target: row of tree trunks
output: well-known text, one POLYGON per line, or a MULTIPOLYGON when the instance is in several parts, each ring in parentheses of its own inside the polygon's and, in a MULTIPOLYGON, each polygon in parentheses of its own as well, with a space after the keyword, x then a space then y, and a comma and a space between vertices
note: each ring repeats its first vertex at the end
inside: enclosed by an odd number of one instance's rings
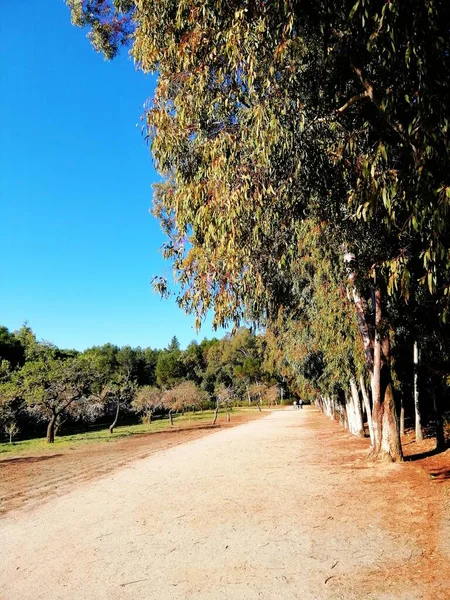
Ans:
MULTIPOLYGON (((397 414, 391 377, 391 362, 390 340, 388 332, 382 335, 381 293, 378 288, 375 292, 375 325, 372 349, 365 348, 368 359, 366 366, 370 376, 370 396, 366 387, 363 374, 359 378, 359 391, 355 376, 351 377, 349 382, 350 394, 345 395, 345 403, 337 403, 333 397, 321 394, 316 401, 317 407, 328 417, 339 421, 354 435, 364 437, 364 420, 361 408, 360 395, 366 416, 370 439, 370 457, 395 461, 403 460, 401 437, 405 433, 404 422, 404 407, 402 401, 399 417, 397 414)), ((441 450, 446 448, 443 415, 440 398, 440 388, 438 384, 431 387, 436 424, 436 449, 441 450)), ((418 381, 418 370, 420 355, 417 340, 413 347, 414 375, 414 404, 416 441, 421 441, 423 437, 419 400, 418 381)), ((364 302, 355 291, 353 298, 358 308, 358 316, 363 325, 362 337, 365 344, 370 340, 368 333, 370 329, 361 318, 361 309, 364 302)))
POLYGON ((366 301, 359 293, 355 284, 357 275, 353 267, 355 256, 350 253, 345 253, 344 260, 348 269, 348 279, 353 289, 347 295, 352 298, 355 309, 358 325, 364 348, 366 368, 370 378, 372 399, 372 411, 371 415, 372 427, 372 432, 370 456, 375 459, 384 459, 394 461, 399 461, 403 460, 398 419, 394 400, 391 377, 391 362, 389 333, 383 321, 382 308, 382 294, 380 285, 376 283, 373 297, 374 323, 369 323, 367 305, 366 301))
POLYGON ((321 411, 327 416, 332 419, 336 418, 335 417, 334 403, 330 396, 326 395, 321 395, 318 399, 318 406, 321 411))

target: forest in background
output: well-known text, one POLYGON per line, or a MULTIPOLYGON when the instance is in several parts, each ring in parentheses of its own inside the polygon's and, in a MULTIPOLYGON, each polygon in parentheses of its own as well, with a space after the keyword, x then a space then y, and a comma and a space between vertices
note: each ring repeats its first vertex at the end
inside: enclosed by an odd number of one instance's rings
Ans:
POLYGON ((47 442, 53 442, 56 435, 69 427, 82 429, 95 423, 108 424, 111 434, 116 426, 124 419, 149 422, 155 414, 167 416, 172 424, 172 413, 212 408, 229 410, 234 405, 243 403, 259 407, 263 404, 276 405, 282 402, 287 390, 286 382, 275 373, 269 361, 268 349, 263 337, 254 335, 247 329, 240 329, 234 336, 191 343, 182 351, 175 336, 166 349, 120 347, 110 344, 90 348, 82 352, 60 349, 50 343, 37 340, 31 328, 26 324, 13 334, 4 327, 0 327, 0 420, 3 435, 11 440, 41 435, 47 430, 47 442))
MULTIPOLYGON (((192 342, 182 351, 175 336, 165 349, 120 347, 110 344, 89 348, 82 352, 60 349, 48 342, 39 341, 27 323, 14 333, 0 326, 0 423, 4 438, 10 441, 45 435, 50 443, 61 433, 85 430, 96 423, 110 428, 111 435, 118 424, 131 421, 149 423, 154 416, 168 418, 171 424, 173 414, 214 408, 228 410, 237 405, 274 407, 301 397, 304 401, 314 403, 331 417, 339 421, 354 435, 371 438, 372 432, 370 395, 366 388, 362 345, 359 339, 356 320, 352 323, 349 301, 337 289, 311 295, 310 320, 301 326, 298 320, 288 322, 283 320, 258 334, 245 327, 222 338, 192 342)), ((437 446, 445 447, 449 416, 448 389, 438 370, 440 355, 436 350, 435 340, 421 337, 421 362, 414 366, 414 337, 399 329, 393 358, 394 370, 394 390, 401 407, 401 426, 416 427, 416 435, 420 440, 425 427, 429 435, 437 435, 437 446)))

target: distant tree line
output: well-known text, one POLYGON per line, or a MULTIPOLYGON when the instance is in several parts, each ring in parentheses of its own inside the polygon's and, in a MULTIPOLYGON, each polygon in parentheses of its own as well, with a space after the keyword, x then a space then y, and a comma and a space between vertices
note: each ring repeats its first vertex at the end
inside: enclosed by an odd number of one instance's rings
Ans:
MULTIPOLYGON (((174 414, 194 410, 215 409, 214 423, 220 407, 228 413, 233 405, 275 406, 299 397, 308 402, 313 402, 329 416, 341 422, 352 434, 374 440, 370 391, 367 387, 364 350, 351 302, 343 288, 328 275, 329 283, 324 288, 321 268, 312 266, 315 259, 313 255, 305 266, 304 297, 301 310, 294 319, 281 316, 257 336, 248 328, 241 328, 223 338, 192 342, 182 351, 175 336, 165 349, 121 347, 111 344, 91 347, 82 352, 60 349, 50 343, 38 340, 27 323, 16 332, 0 326, 0 425, 3 436, 11 441, 45 434, 50 444, 63 428, 82 429, 97 423, 109 427, 111 434, 120 422, 135 420, 150 423, 155 416, 167 418, 172 425, 174 414)), ((421 440, 425 430, 436 437, 438 448, 445 448, 450 427, 449 376, 449 344, 442 327, 440 336, 419 322, 425 318, 432 318, 430 310, 417 317, 417 307, 410 307, 409 328, 404 327, 404 315, 396 321, 392 305, 394 327, 391 334, 395 341, 392 357, 392 389, 399 409, 401 434, 406 426, 415 428, 416 438, 421 440)))
POLYGON ((82 352, 60 349, 50 343, 38 340, 30 327, 26 323, 20 330, 11 333, 6 327, 0 327, 0 421, 4 435, 10 439, 40 435, 46 430, 47 442, 52 443, 62 428, 69 425, 83 427, 97 422, 108 423, 111 434, 122 418, 139 418, 149 423, 155 413, 168 416, 172 424, 174 413, 211 408, 223 408, 228 409, 234 404, 244 402, 251 405, 277 404, 286 392, 276 374, 265 367, 267 349, 264 339, 243 328, 221 340, 216 339, 191 342, 185 350, 181 350, 178 340, 174 336, 166 349, 121 347, 111 344, 91 347, 82 352))

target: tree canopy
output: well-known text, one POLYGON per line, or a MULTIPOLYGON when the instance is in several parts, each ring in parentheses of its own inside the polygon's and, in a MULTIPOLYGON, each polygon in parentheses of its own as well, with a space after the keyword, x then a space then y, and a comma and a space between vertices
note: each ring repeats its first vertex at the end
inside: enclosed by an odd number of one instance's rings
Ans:
MULTIPOLYGON (((173 264, 179 306, 196 316, 197 326, 211 309, 215 326, 246 321, 273 329, 282 326, 283 336, 300 329, 300 340, 289 339, 306 381, 333 391, 332 378, 340 389, 346 379, 356 403, 355 382, 359 376, 362 396, 365 380, 369 381, 373 455, 402 459, 395 396, 396 383, 393 365, 402 330, 413 336, 424 329, 431 338, 448 338, 450 236, 448 209, 450 200, 448 119, 450 96, 450 6, 443 0, 412 0, 407 7, 398 0, 379 0, 238 2, 184 0, 149 3, 140 1, 68 0, 76 24, 89 27, 94 47, 110 59, 126 43, 139 69, 158 73, 157 87, 144 116, 149 144, 164 182, 155 186, 153 210, 168 238, 163 253, 173 264), (438 320, 423 312, 424 307, 438 315, 438 320)), ((251 369, 251 358, 236 368, 243 378, 251 369)), ((155 285, 164 295, 169 290, 166 280, 157 277, 155 285)), ((227 384, 228 373, 217 360, 222 384, 227 384)), ((281 362, 289 366, 288 352, 281 362)))

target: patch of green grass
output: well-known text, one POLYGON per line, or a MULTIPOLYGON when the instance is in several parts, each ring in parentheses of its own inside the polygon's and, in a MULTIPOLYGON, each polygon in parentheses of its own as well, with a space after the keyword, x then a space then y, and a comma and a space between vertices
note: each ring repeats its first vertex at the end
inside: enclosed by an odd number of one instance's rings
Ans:
MULTIPOLYGON (((154 420, 151 424, 141 424, 117 426, 111 436, 108 428, 99 430, 68 435, 56 436, 54 444, 48 444, 45 438, 37 438, 15 442, 13 444, 5 443, 0 444, 0 456, 22 454, 29 452, 53 452, 76 445, 81 444, 104 442, 111 442, 135 435, 141 435, 161 431, 165 431, 182 427, 204 423, 206 425, 211 423, 214 411, 209 410, 196 413, 187 413, 183 415, 174 415, 174 427, 170 426, 168 418, 154 420)), ((225 412, 219 412, 218 425, 225 420, 225 412)), ((245 410, 234 409, 231 416, 241 414, 245 410)))

